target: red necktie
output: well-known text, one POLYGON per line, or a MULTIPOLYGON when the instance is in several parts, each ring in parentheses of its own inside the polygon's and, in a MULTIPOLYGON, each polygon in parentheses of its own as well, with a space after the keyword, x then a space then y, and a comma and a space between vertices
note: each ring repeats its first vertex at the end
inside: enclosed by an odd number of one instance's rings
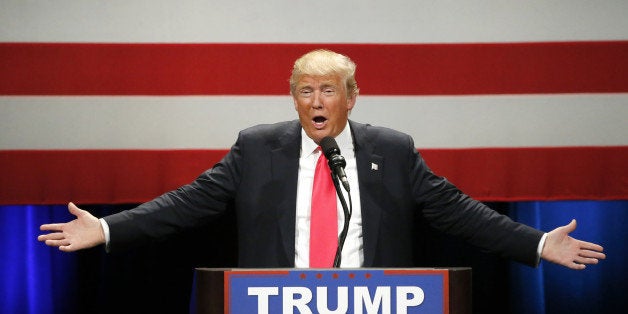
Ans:
POLYGON ((337 210, 336 191, 332 181, 330 169, 326 158, 322 152, 317 162, 314 176, 311 209, 310 234, 310 261, 309 266, 312 268, 332 268, 338 243, 337 210))

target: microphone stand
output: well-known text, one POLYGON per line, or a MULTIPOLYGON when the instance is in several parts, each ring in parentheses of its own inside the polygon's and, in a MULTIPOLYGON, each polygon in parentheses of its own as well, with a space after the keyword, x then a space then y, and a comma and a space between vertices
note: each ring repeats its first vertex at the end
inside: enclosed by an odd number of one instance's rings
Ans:
POLYGON ((349 227, 349 223, 352 213, 352 204, 351 195, 349 189, 346 189, 348 195, 350 207, 347 206, 344 196, 341 190, 339 182, 340 180, 336 173, 332 170, 332 180, 334 184, 336 191, 342 205, 344 214, 344 221, 343 228, 339 236, 338 242, 338 246, 335 257, 333 267, 335 268, 339 268, 341 263, 341 257, 342 251, 349 227))

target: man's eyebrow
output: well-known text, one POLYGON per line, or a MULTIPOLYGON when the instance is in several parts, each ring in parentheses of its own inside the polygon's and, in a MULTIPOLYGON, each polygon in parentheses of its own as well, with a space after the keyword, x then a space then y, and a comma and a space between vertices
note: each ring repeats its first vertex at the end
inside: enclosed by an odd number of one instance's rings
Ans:
POLYGON ((320 88, 329 88, 327 87, 337 88, 337 85, 332 82, 325 82, 320 85, 320 88))

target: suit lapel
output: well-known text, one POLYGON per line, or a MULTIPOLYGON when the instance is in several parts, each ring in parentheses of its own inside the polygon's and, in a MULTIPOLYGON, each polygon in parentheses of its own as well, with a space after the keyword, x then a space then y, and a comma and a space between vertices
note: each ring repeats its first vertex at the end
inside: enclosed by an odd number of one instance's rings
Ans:
POLYGON ((362 220, 363 230, 364 266, 369 267, 373 265, 375 253, 377 248, 377 240, 379 237, 380 226, 382 211, 376 200, 381 199, 382 175, 384 168, 384 160, 382 156, 374 153, 373 141, 369 136, 366 125, 350 121, 356 158, 359 184, 362 220))
POLYGON ((296 119, 294 123, 290 123, 285 132, 271 147, 271 162, 273 181, 284 185, 280 190, 283 195, 268 196, 278 200, 277 209, 277 215, 281 236, 281 240, 283 245, 287 260, 294 264, 295 248, 295 232, 296 210, 296 203, 299 159, 301 140, 301 127, 296 119))

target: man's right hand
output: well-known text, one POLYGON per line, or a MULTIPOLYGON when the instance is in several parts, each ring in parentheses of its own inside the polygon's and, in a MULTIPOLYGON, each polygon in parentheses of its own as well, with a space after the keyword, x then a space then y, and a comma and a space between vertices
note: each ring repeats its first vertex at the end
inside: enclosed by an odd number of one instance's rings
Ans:
POLYGON ((93 247, 105 243, 105 238, 103 229, 99 220, 88 212, 79 208, 71 202, 68 205, 69 212, 77 218, 67 223, 58 223, 44 224, 40 226, 40 230, 45 231, 49 231, 49 233, 38 235, 38 241, 44 242, 49 246, 58 247, 60 251, 70 252, 93 247))

